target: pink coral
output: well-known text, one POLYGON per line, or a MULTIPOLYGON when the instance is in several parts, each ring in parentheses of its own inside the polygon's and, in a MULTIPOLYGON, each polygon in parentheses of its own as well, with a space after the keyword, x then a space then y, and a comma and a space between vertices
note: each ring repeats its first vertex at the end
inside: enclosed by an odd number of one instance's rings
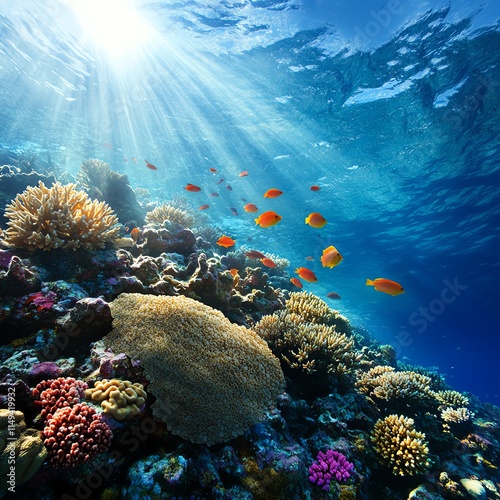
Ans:
POLYGON ((33 389, 32 394, 35 399, 35 406, 41 407, 41 417, 47 422, 58 409, 72 406, 80 401, 83 396, 83 391, 89 387, 85 382, 76 380, 73 378, 58 378, 53 380, 45 380, 41 382, 33 389))
POLYGON ((347 461, 345 456, 342 453, 329 449, 326 453, 319 451, 316 460, 309 468, 309 480, 321 486, 323 490, 328 491, 330 487, 330 483, 332 479, 340 482, 345 481, 349 478, 354 467, 352 463, 347 461))
POLYGON ((49 419, 42 433, 50 462, 54 467, 74 467, 87 462, 108 449, 113 437, 111 429, 101 418, 92 407, 82 403, 71 407, 62 408, 56 411, 53 417, 49 419))

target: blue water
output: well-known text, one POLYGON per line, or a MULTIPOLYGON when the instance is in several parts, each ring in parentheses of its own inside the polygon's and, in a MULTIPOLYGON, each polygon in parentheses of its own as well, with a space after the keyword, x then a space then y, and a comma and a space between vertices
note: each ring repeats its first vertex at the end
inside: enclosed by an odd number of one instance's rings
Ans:
POLYGON ((320 281, 305 288, 323 298, 333 290, 343 298, 328 303, 397 351, 400 359, 440 370, 456 390, 469 391, 486 401, 498 403, 499 299, 500 151, 499 99, 500 5, 496 2, 425 2, 392 0, 379 4, 304 0, 131 2, 136 12, 130 24, 119 5, 107 13, 101 5, 91 12, 91 26, 85 26, 68 1, 24 2, 3 2, 0 18, 0 145, 6 151, 35 152, 40 166, 55 164, 62 179, 71 180, 83 160, 94 156, 110 163, 113 169, 127 174, 133 187, 148 188, 152 199, 165 200, 176 194, 187 194, 195 207, 210 202, 209 218, 240 243, 289 259, 291 275, 296 267, 306 266, 315 271, 320 281), (266 229, 256 227, 241 198, 257 204, 260 210, 275 210, 284 217, 279 225, 266 229), (386 277, 402 283, 406 293, 394 298, 365 286, 365 279, 386 277), (332 244, 343 254, 344 261, 333 270, 320 267, 321 250, 332 244), (303 223, 311 211, 322 212, 329 224, 317 230, 303 223), (272 186, 285 191, 279 199, 264 200, 262 194, 272 186), (188 182, 202 186, 201 193, 186 193, 182 188, 188 182), (146 169, 144 159, 157 165, 157 172, 146 169), (321 186, 316 193, 308 188, 313 184, 321 186), (233 216, 230 207, 236 207, 241 215, 233 216), (207 196, 217 190, 219 198, 207 196))

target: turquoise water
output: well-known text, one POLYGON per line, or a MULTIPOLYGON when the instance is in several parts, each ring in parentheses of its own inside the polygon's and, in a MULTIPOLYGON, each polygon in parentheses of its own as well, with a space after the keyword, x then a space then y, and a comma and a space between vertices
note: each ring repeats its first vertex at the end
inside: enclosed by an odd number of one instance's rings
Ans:
POLYGON ((368 1, 351 8, 341 2, 266 1, 110 2, 111 10, 87 1, 85 11, 74 8, 82 2, 2 2, 0 21, 0 140, 2 165, 15 153, 36 155, 39 169, 55 168, 62 179, 71 180, 85 158, 100 158, 129 177, 132 186, 148 189, 152 200, 166 200, 177 194, 186 195, 195 207, 209 203, 208 216, 238 242, 289 259, 291 275, 296 267, 309 266, 320 280, 304 287, 326 299, 327 292, 337 292, 342 298, 328 303, 382 341, 393 344, 401 358, 425 366, 438 366, 454 389, 472 392, 484 400, 498 403, 498 341, 499 145, 498 107, 500 86, 498 4, 473 2, 389 2, 375 7, 368 1), (284 220, 267 230, 254 225, 255 215, 243 211, 245 202, 255 203, 261 210, 276 210, 284 220), (396 280, 405 288, 405 294, 393 297, 365 287, 365 280, 380 277, 396 280), (345 258, 335 269, 324 269, 318 261, 323 249, 333 244, 345 258), (304 224, 305 216, 317 210, 329 221, 321 230, 304 224), (285 193, 277 199, 263 199, 263 193, 274 186, 285 193), (201 186, 199 193, 188 193, 182 188, 189 182, 201 186), (158 167, 156 171, 147 169, 144 159, 158 167), (134 9, 129 19, 124 4, 134 9))

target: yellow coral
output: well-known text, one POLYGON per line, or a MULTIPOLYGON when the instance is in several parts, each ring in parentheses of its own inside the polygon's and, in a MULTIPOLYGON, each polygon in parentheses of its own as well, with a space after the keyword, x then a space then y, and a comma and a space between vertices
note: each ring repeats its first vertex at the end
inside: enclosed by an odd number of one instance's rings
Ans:
POLYGON ((75 190, 75 184, 63 185, 57 182, 48 188, 40 181, 38 187, 30 186, 22 193, 18 194, 14 200, 6 206, 5 214, 7 218, 9 227, 5 233, 5 241, 10 245, 21 248, 49 250, 60 248, 65 250, 81 248, 85 250, 104 247, 105 242, 113 240, 117 236, 119 229, 117 225, 118 220, 112 209, 105 202, 92 201, 85 192, 75 190))
POLYGON ((104 379, 95 383, 94 388, 90 388, 84 391, 85 398, 100 402, 105 414, 109 414, 119 421, 131 418, 140 413, 140 408, 146 401, 147 395, 142 384, 138 383, 133 383, 126 380, 109 379, 104 379))
POLYGON ((213 444, 234 438, 262 419, 266 411, 283 388, 284 378, 278 361, 261 338, 253 331, 231 323, 222 313, 187 297, 158 296, 135 294, 122 294, 110 304, 113 318, 113 331, 104 338, 106 345, 116 352, 121 352, 140 360, 150 384, 147 390, 157 398, 152 407, 153 413, 160 419, 164 421, 171 432, 195 443, 213 444))
POLYGON ((451 407, 456 408, 465 407, 469 406, 469 399, 464 395, 454 390, 444 390, 442 391, 437 391, 434 395, 436 399, 439 403, 445 407, 451 407))
POLYGON ((47 455, 47 451, 43 443, 41 436, 41 432, 35 429, 26 429, 23 413, 18 411, 10 412, 10 410, 4 409, 0 409, 0 475, 3 479, 0 483, 0 497, 6 493, 9 485, 7 481, 11 465, 9 461, 13 455, 15 458, 15 485, 18 486, 28 481, 39 470, 47 455), (7 441, 6 436, 17 438, 13 441, 7 441), (11 421, 14 423, 14 429, 8 428, 11 421), (13 431, 15 436, 10 435, 13 431))
POLYGON ((376 422, 371 439, 375 450, 378 454, 381 462, 385 465, 389 467, 394 475, 407 476, 415 475, 424 473, 428 469, 430 462, 428 455, 429 451, 424 433, 419 432, 414 429, 414 421, 410 418, 393 414, 376 422))
POLYGON ((146 214, 146 223, 154 223, 163 224, 166 220, 171 223, 178 224, 185 228, 191 228, 194 223, 194 217, 185 210, 166 204, 159 206, 146 214))
POLYGON ((461 423, 469 421, 470 419, 474 417, 474 413, 469 411, 467 408, 463 407, 459 408, 448 407, 441 410, 441 417, 444 422, 455 423, 461 423))

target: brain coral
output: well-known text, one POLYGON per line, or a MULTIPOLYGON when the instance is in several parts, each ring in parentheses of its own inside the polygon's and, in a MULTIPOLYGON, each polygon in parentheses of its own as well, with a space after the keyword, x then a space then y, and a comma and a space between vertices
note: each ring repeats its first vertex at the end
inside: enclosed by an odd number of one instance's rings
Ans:
POLYGON ((413 419, 406 417, 393 414, 377 421, 371 438, 375 449, 379 456, 381 462, 390 467, 394 475, 407 476, 420 474, 426 471, 430 463, 428 456, 429 451, 425 439, 425 434, 415 430, 413 419))
POLYGON ((112 209, 105 203, 90 199, 86 193, 75 189, 75 184, 62 185, 58 182, 47 188, 40 180, 38 186, 30 186, 22 193, 18 194, 14 200, 6 206, 5 215, 8 220, 8 228, 5 233, 5 240, 8 244, 21 248, 49 250, 58 248, 66 250, 80 248, 87 250, 104 247, 105 242, 115 239, 119 230, 117 224, 118 220, 112 209))
POLYGON ((284 385, 284 379, 278 359, 273 355, 263 340, 253 331, 231 323, 222 313, 194 300, 181 296, 176 297, 133 294, 122 294, 110 304, 113 317, 113 331, 105 337, 105 344, 115 352, 121 352, 140 360, 150 384, 148 390, 157 398, 152 408, 155 415, 165 422, 171 432, 195 443, 213 444, 234 438, 262 419, 267 408, 274 402, 284 385))

